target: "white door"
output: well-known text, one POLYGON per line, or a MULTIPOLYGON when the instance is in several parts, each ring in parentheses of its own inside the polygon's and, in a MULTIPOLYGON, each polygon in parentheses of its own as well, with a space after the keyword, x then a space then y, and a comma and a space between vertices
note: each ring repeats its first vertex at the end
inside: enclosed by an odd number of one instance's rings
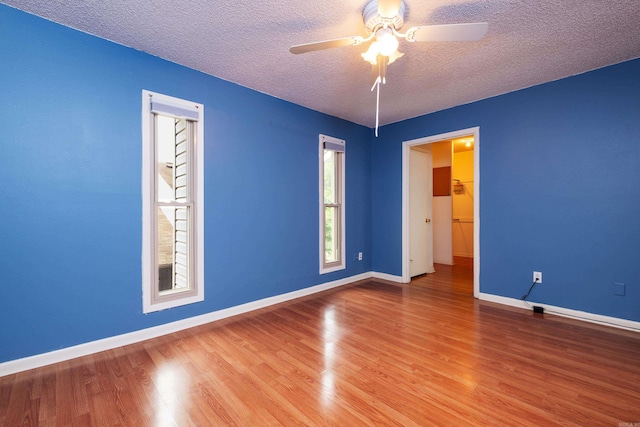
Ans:
POLYGON ((409 251, 410 263, 409 270, 411 278, 421 274, 434 273, 433 260, 432 206, 432 163, 430 153, 416 150, 412 148, 409 152, 409 251))

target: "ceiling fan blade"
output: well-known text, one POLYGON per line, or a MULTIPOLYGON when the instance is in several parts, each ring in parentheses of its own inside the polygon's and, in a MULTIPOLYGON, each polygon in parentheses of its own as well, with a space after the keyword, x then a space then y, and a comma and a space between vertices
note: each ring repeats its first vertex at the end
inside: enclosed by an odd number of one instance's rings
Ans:
POLYGON ((386 18, 394 18, 398 13, 400 9, 401 5, 401 0, 378 0, 378 13, 381 17, 386 18))
POLYGON ((291 47, 290 52, 294 54, 298 54, 327 49, 354 45, 358 45, 362 43, 364 39, 359 36, 352 36, 343 38, 329 40, 297 45, 291 47))
POLYGON ((408 30, 406 34, 406 40, 411 41, 474 41, 482 39, 488 31, 488 23, 483 22, 481 23, 472 23, 422 26, 413 27, 408 30))

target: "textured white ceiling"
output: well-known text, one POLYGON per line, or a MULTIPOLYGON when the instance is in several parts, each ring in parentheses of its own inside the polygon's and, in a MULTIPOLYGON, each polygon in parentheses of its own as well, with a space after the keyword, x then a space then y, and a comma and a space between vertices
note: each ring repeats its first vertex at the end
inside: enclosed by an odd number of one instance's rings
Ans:
MULTIPOLYGON (((309 108, 371 127, 375 125, 375 92, 370 91, 370 65, 359 56, 368 46, 353 46, 295 55, 288 52, 291 45, 355 35, 365 35, 361 14, 367 0, 273 0, 269 1, 167 0, 0 0, 6 4, 73 28, 134 48, 309 108)), ((381 87, 380 124, 387 124, 640 57, 640 0, 408 0, 404 29, 417 25, 481 22, 489 22, 488 36, 478 42, 401 43, 400 50, 406 55, 388 67, 387 84, 381 87)))

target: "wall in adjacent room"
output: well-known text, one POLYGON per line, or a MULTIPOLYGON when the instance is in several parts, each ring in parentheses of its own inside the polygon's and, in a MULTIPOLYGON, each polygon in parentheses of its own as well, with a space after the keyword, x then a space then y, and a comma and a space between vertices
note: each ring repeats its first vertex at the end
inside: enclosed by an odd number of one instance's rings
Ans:
POLYGON ((0 169, 2 209, 0 213, 0 325, 0 363, 171 322, 371 271, 371 129, 313 111, 145 54, 0 5, 0 38, 3 59, 0 63, 0 119, 2 123, 0 169), (141 260, 141 100, 143 88, 205 105, 205 255, 205 302, 146 315, 142 315, 141 260), (318 135, 322 133, 346 140, 346 225, 347 269, 319 276, 318 135), (363 252, 363 262, 347 255, 363 252))
POLYGON ((534 289, 530 299, 546 304, 640 322, 640 221, 640 60, 636 59, 590 72, 382 127, 379 138, 372 141, 372 164, 374 271, 401 276, 402 145, 403 141, 480 126, 480 188, 474 188, 480 195, 480 292, 519 300, 531 285, 533 270, 543 272, 543 283, 534 289), (625 296, 615 295, 616 283, 625 283, 625 296))
MULTIPOLYGON (((451 226, 452 216, 452 195, 446 196, 434 196, 432 199, 432 219, 433 241, 433 257, 434 263, 446 264, 450 265, 453 264, 452 251, 452 230, 451 226)), ((437 142, 427 145, 431 148, 432 156, 433 168, 452 167, 452 146, 450 141, 445 142, 437 142)), ((449 181, 449 189, 451 184, 449 181)))
POLYGON ((463 189, 461 193, 452 192, 453 202, 452 244, 454 256, 473 257, 474 251, 474 182, 474 150, 458 152, 453 154, 453 161, 452 176, 454 180, 457 179, 463 185, 463 189))

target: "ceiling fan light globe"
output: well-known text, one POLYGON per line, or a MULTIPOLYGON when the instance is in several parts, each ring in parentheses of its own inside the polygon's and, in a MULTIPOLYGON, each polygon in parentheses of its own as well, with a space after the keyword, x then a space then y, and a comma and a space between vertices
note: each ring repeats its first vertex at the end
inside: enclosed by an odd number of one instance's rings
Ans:
POLYGON ((398 49, 399 43, 397 39, 390 29, 386 28, 378 31, 376 37, 379 53, 384 56, 390 56, 398 49))
POLYGON ((379 43, 375 42, 372 42, 367 51, 361 54, 362 58, 373 65, 377 65, 377 57, 379 53, 379 43))
POLYGON ((381 46, 380 49, 380 54, 384 56, 390 56, 394 54, 394 52, 396 52, 399 45, 399 44, 396 38, 393 39, 395 43, 391 43, 391 42, 381 46))
POLYGON ((396 51, 392 53, 393 54, 389 56, 388 65, 392 64, 397 59, 403 56, 405 54, 396 50, 396 51))

